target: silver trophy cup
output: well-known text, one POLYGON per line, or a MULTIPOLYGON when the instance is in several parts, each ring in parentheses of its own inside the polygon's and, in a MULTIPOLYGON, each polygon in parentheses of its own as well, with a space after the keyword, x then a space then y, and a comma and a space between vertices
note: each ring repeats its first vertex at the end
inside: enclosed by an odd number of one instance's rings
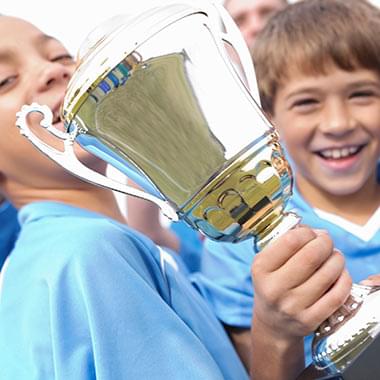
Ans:
MULTIPOLYGON (((23 134, 41 151, 73 174, 89 182, 154 202, 171 220, 181 219, 210 238, 221 241, 236 242, 252 237, 258 250, 280 234, 298 224, 299 218, 295 214, 283 212, 291 193, 292 176, 275 131, 255 101, 258 97, 254 71, 248 50, 236 26, 222 7, 205 1, 200 7, 187 4, 172 4, 155 8, 128 19, 116 18, 93 41, 89 39, 81 55, 79 65, 69 84, 62 107, 62 118, 66 127, 63 133, 52 126, 52 113, 48 107, 35 104, 24 106, 17 116, 17 124, 23 134), (110 179, 83 165, 74 154, 74 143, 118 169, 141 187, 141 191, 110 179), (39 111, 44 117, 40 125, 64 142, 64 152, 52 148, 34 134, 27 124, 27 114, 39 111)), ((358 351, 377 334, 379 326, 379 304, 376 309, 359 307, 367 297, 373 299, 373 289, 354 285, 352 296, 340 310, 320 327, 316 335, 314 358, 316 366, 336 372, 353 360, 358 351), (363 309, 366 315, 354 322, 363 309), (339 327, 350 321, 350 327, 339 327)))

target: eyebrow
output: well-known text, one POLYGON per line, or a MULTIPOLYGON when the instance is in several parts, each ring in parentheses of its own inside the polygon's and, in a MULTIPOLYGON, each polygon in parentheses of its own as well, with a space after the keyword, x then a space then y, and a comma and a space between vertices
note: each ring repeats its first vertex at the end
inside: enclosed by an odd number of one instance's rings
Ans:
POLYGON ((286 99, 293 98, 291 97, 307 94, 305 93, 315 92, 315 90, 319 90, 314 87, 310 86, 309 87, 297 88, 290 92, 286 95, 286 99))
POLYGON ((42 33, 42 34, 37 35, 37 39, 36 37, 37 42, 43 42, 41 43, 52 41, 59 42, 59 40, 52 36, 45 34, 42 33))

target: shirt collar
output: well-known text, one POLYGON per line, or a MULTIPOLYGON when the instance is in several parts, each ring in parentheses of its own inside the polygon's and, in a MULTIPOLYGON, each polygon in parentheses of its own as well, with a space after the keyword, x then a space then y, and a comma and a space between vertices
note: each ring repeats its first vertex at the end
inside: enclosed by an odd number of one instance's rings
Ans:
POLYGON ((29 223, 47 216, 50 217, 57 217, 69 215, 72 216, 83 216, 95 218, 101 218, 106 216, 88 210, 67 204, 61 202, 47 201, 36 201, 38 202, 33 202, 22 207, 19 211, 18 216, 18 220, 21 226, 27 223, 29 223))

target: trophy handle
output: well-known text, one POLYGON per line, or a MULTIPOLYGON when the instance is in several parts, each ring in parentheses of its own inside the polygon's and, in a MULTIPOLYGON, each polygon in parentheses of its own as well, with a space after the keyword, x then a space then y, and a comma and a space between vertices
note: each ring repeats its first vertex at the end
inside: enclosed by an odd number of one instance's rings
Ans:
POLYGON ((243 69, 243 73, 247 82, 249 91, 258 105, 261 105, 259 94, 257 82, 253 63, 248 47, 243 38, 239 29, 231 17, 226 9, 221 5, 220 1, 213 1, 213 5, 217 10, 224 25, 227 32, 221 32, 222 40, 232 46, 237 52, 241 62, 243 69))
POLYGON ((22 135, 29 139, 32 144, 47 156, 74 175, 91 183, 116 191, 150 201, 156 204, 168 218, 174 221, 179 219, 175 210, 166 202, 152 195, 132 187, 109 178, 89 168, 81 163, 76 156, 74 150, 74 141, 79 132, 76 124, 71 132, 63 132, 57 129, 52 125, 53 115, 49 107, 34 103, 30 105, 24 105, 21 110, 16 115, 16 124, 19 128, 22 135), (30 129, 27 122, 27 115, 33 112, 38 112, 42 114, 43 118, 39 124, 58 139, 63 140, 64 146, 64 150, 60 151, 50 146, 37 137, 30 129))

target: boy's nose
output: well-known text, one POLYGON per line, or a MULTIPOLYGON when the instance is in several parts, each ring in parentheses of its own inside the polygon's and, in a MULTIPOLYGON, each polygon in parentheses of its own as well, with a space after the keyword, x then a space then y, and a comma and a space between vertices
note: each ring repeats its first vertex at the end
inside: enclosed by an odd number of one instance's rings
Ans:
POLYGON ((335 101, 330 104, 326 105, 323 116, 322 121, 319 128, 323 133, 331 135, 338 136, 344 135, 352 131, 355 127, 355 121, 351 114, 348 106, 343 102, 339 101, 335 101))
POLYGON ((40 92, 45 91, 50 88, 56 85, 61 85, 66 86, 73 73, 73 70, 71 66, 66 66, 59 63, 53 62, 49 62, 45 64, 40 72, 38 79, 38 91, 40 92))

